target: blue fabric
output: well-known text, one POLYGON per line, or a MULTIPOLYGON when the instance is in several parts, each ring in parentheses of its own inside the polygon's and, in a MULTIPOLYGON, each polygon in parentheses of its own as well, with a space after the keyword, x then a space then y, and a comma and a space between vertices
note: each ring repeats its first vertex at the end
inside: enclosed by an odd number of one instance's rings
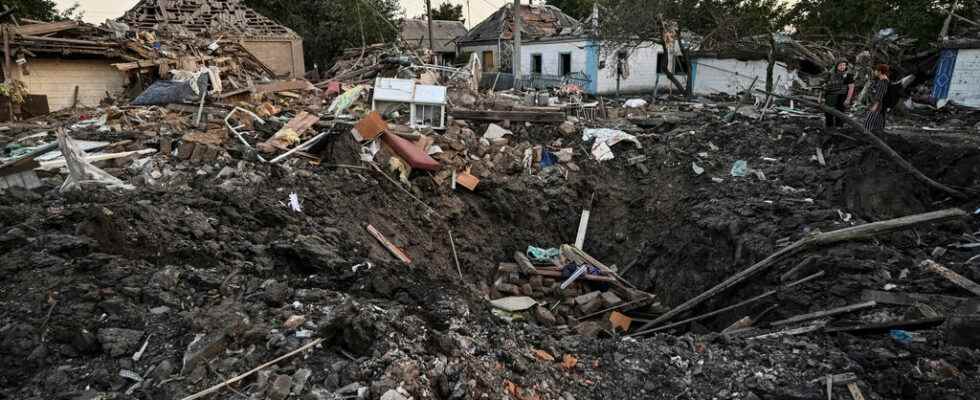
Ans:
POLYGON ((549 151, 544 151, 542 154, 542 158, 540 162, 540 165, 542 169, 555 165, 558 163, 557 157, 549 151))

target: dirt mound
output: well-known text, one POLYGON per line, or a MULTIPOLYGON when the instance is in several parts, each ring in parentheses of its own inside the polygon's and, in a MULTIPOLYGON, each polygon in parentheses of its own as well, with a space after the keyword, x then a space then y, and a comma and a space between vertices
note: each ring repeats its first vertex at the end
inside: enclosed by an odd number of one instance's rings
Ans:
MULTIPOLYGON (((509 396, 521 399, 645 398, 823 399, 826 375, 854 371, 867 398, 972 398, 980 352, 946 345, 945 329, 927 331, 924 342, 901 343, 886 335, 817 334, 766 339, 731 338, 715 334, 628 339, 583 337, 574 325, 548 329, 523 321, 506 322, 494 315, 485 299, 499 262, 530 245, 553 247, 573 241, 582 207, 595 195, 585 251, 617 268, 631 282, 658 295, 661 308, 676 305, 807 234, 949 206, 971 207, 977 204, 954 202, 923 188, 861 142, 819 133, 817 122, 789 117, 773 120, 724 122, 722 109, 645 130, 632 127, 645 146, 616 145, 616 159, 598 164, 577 150, 577 173, 554 168, 535 174, 499 173, 485 179, 477 192, 453 192, 430 176, 414 176, 411 193, 435 209, 435 214, 373 170, 326 166, 302 169, 237 162, 192 163, 155 159, 160 176, 130 192, 87 191, 63 196, 57 193, 58 176, 49 176, 39 191, 10 190, 0 197, 0 271, 4 276, 0 301, 0 393, 10 398, 181 398, 228 379, 319 338, 326 340, 312 351, 279 362, 216 396, 267 398, 430 398, 459 399, 509 396), (364 228, 370 224, 409 254, 413 264, 399 263, 364 228), (463 280, 457 272, 448 238, 452 228, 463 280), (747 175, 731 176, 737 160, 747 161, 747 175), (301 213, 286 206, 291 192, 300 197, 301 213)), ((780 286, 779 276, 808 259, 800 273, 825 272, 825 278, 760 303, 677 328, 675 334, 718 332, 744 316, 767 321, 854 303, 867 291, 894 284, 903 292, 962 297, 967 295, 936 275, 915 267, 924 257, 937 257, 972 280, 980 278, 970 246, 954 246, 978 228, 972 221, 943 224, 815 251, 793 259, 693 311, 709 311, 780 286)), ((961 187, 977 187, 974 162, 980 153, 970 137, 895 132, 886 139, 931 177, 961 187)), ((914 307, 890 305, 839 319, 837 325, 891 320, 914 307)), ((577 142, 552 128, 532 127, 522 138, 530 143, 577 142)), ((656 316, 653 308, 632 313, 636 325, 656 316)))

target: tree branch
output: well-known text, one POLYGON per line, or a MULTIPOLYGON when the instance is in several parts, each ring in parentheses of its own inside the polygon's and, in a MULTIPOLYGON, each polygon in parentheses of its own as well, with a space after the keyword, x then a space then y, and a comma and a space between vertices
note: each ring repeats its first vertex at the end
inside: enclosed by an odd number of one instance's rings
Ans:
POLYGON ((896 164, 920 181, 933 188, 948 194, 959 199, 965 199, 969 197, 967 194, 936 181, 927 176, 907 161, 880 138, 865 128, 863 124, 840 111, 825 105, 805 99, 793 96, 787 96, 761 90, 756 91, 775 97, 791 100, 796 102, 818 108, 824 112, 832 115, 846 122, 861 133, 877 148, 888 156, 896 164))

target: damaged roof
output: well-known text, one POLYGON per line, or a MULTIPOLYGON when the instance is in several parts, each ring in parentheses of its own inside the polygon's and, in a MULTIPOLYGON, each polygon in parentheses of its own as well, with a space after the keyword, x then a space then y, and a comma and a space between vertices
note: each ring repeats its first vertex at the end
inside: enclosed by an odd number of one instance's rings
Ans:
POLYGON ((247 37, 269 37, 294 39, 299 37, 294 31, 258 13, 238 0, 142 0, 119 19, 133 28, 159 31, 168 26, 179 27, 195 34, 207 34, 213 38, 220 34, 247 37))
MULTIPOLYGON (((559 8, 548 5, 520 5, 519 12, 521 20, 521 27, 522 39, 531 40, 554 36, 572 34, 580 28, 581 24, 578 20, 562 12, 559 8)), ((513 35, 513 6, 509 4, 503 7, 476 26, 466 35, 458 40, 459 43, 484 42, 495 42, 499 40, 511 40, 513 35)))
MULTIPOLYGON (((462 22, 458 21, 436 20, 432 20, 433 41, 434 51, 441 53, 448 53, 456 51, 455 40, 467 34, 467 30, 462 22)), ((427 21, 417 19, 404 19, 401 24, 401 36, 404 41, 418 48, 429 48, 427 21)))

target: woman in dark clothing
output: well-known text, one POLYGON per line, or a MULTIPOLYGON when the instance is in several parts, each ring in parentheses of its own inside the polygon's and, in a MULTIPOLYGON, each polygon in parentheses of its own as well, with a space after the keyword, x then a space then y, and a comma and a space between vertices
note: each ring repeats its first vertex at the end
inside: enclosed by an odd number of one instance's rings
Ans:
MULTIPOLYGON (((846 112, 846 109, 850 104, 854 94, 854 81, 853 77, 848 70, 848 64, 845 60, 841 60, 836 65, 825 87, 825 104, 842 112, 846 112)), ((844 121, 829 113, 825 113, 825 119, 826 127, 830 128, 843 127, 844 121)))
POLYGON ((870 93, 871 105, 868 111, 865 122, 864 127, 871 132, 878 133, 884 131, 885 119, 885 110, 883 102, 890 83, 889 77, 890 71, 889 65, 879 64, 872 71, 872 81, 869 93, 870 93))

